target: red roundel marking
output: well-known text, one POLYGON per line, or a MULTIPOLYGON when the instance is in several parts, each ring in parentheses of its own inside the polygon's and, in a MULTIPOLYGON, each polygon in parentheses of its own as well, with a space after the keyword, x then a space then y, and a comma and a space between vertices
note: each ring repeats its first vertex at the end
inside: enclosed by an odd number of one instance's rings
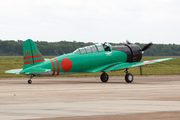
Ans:
POLYGON ((64 72, 65 70, 66 72, 70 70, 71 70, 72 66, 72 61, 70 59, 66 58, 64 58, 61 62, 61 66, 64 72))

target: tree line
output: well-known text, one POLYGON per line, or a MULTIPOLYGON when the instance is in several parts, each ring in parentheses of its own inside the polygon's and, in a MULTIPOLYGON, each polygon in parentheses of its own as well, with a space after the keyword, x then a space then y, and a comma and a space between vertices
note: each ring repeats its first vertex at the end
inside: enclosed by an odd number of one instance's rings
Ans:
MULTIPOLYGON (((64 53, 68 53, 72 52, 78 48, 95 44, 96 43, 88 42, 88 43, 73 41, 72 42, 66 41, 53 42, 39 41, 34 41, 41 53, 45 56, 57 56, 56 52, 60 55, 62 55, 64 51, 64 53)), ((174 44, 153 44, 149 49, 145 51, 144 56, 180 56, 180 45, 174 44)), ((22 56, 23 54, 23 45, 24 41, 20 40, 15 41, 13 40, 0 40, 0 56, 22 56)), ((124 43, 109 43, 112 45, 122 45, 126 43, 124 43)), ((136 43, 134 44, 138 44, 142 49, 146 44, 136 43)))

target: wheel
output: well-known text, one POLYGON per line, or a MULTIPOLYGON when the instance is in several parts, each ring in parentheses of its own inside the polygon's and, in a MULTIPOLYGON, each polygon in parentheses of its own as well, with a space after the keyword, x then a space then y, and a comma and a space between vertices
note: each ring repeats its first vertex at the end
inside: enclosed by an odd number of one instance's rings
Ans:
POLYGON ((28 84, 31 84, 32 82, 32 80, 28 80, 28 84))
POLYGON ((107 82, 109 78, 109 77, 107 73, 102 73, 100 77, 101 81, 103 82, 107 82))
POLYGON ((131 73, 127 73, 125 76, 125 80, 127 83, 131 83, 133 80, 133 75, 131 73))

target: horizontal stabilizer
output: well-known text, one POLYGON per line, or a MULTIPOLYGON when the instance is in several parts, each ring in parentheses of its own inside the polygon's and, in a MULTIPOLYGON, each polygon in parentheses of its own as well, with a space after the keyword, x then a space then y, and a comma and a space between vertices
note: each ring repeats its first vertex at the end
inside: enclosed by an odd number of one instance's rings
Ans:
POLYGON ((26 74, 27 76, 27 74, 40 73, 45 73, 51 71, 51 69, 46 69, 38 67, 39 68, 26 69, 28 70, 24 69, 26 70, 23 70, 24 74, 26 74))
POLYGON ((22 70, 23 69, 11 69, 13 70, 9 70, 5 71, 5 73, 9 73, 20 74, 22 70))

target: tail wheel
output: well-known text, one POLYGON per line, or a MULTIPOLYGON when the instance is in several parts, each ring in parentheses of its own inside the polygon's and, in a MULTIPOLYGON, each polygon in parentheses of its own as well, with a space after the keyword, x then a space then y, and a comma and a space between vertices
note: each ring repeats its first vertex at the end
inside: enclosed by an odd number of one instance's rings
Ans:
POLYGON ((109 77, 107 73, 102 73, 100 77, 101 81, 103 82, 107 82, 109 78, 109 77))
POLYGON ((125 76, 125 80, 128 84, 129 83, 133 82, 133 75, 131 73, 127 73, 125 76))
POLYGON ((31 79, 36 75, 30 75, 30 79, 28 80, 28 84, 31 84, 32 82, 32 80, 31 79))

